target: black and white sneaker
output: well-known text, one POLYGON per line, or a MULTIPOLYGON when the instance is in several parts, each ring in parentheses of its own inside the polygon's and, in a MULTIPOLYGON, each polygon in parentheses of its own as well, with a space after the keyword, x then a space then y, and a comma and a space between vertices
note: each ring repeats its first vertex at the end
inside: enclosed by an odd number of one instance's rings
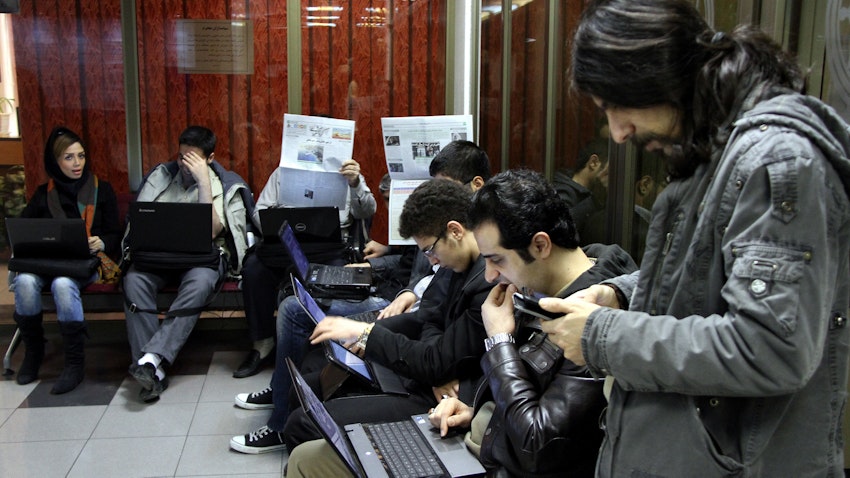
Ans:
POLYGON ((266 426, 264 426, 259 429, 246 435, 236 436, 230 440, 230 447, 236 451, 248 454, 260 454, 285 449, 286 447, 283 440, 282 433, 275 432, 266 426))
POLYGON ((235 400, 235 405, 240 408, 251 410, 268 409, 274 409, 272 387, 268 387, 258 392, 252 393, 241 393, 236 395, 235 400))

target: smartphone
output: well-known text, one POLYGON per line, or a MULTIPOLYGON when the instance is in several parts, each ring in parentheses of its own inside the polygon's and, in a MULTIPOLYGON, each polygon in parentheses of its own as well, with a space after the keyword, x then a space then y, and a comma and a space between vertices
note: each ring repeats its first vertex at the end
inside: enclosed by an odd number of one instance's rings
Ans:
POLYGON ((538 298, 532 296, 524 295, 516 291, 513 295, 513 303, 515 310, 543 320, 549 320, 558 318, 564 315, 562 312, 553 312, 547 311, 540 307, 538 300, 538 298))

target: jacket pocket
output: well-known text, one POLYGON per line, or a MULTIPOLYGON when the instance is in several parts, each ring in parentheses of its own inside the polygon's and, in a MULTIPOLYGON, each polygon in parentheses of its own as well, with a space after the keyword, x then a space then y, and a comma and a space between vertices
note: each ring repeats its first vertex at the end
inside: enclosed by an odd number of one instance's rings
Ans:
POLYGON ((782 245, 750 242, 752 243, 733 244, 731 250, 733 258, 732 276, 724 287, 724 294, 729 300, 730 308, 737 308, 737 312, 752 316, 761 323, 783 337, 787 337, 794 333, 797 324, 800 282, 806 263, 811 256, 811 252, 782 245))

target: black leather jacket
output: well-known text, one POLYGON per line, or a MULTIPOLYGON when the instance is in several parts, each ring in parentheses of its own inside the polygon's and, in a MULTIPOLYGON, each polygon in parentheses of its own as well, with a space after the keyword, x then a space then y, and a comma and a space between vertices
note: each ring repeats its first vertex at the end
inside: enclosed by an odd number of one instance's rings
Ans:
MULTIPOLYGON (((490 476, 525 476, 534 477, 593 476, 598 452, 603 436, 599 426, 599 419, 606 405, 602 390, 604 381, 593 379, 587 369, 564 359, 562 350, 549 341, 545 333, 525 327, 516 333, 517 344, 499 343, 480 359, 485 377, 476 394, 475 411, 486 401, 494 401, 496 406, 481 445, 481 460, 490 476)), ((635 270, 636 266, 629 256, 617 246, 592 245, 584 248, 589 257, 597 257, 597 263, 558 295, 564 297, 605 279, 635 270)))

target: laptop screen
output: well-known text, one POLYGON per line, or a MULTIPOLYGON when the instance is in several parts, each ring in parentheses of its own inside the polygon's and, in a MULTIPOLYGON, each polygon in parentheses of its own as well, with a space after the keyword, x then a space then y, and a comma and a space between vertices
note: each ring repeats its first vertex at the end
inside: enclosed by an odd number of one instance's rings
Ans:
MULTIPOLYGON (((329 341, 333 355, 337 362, 363 377, 370 382, 372 381, 372 376, 365 361, 335 341, 329 341)), ((293 277, 292 281, 294 288, 296 298, 307 313, 317 323, 325 318, 325 314, 306 289, 297 278, 293 277)))
POLYGON ((279 233, 281 241, 287 249, 302 279, 303 278, 307 277, 309 266, 309 261, 301 248, 299 243, 295 236, 294 232, 287 221, 285 220, 280 229, 279 233))
POLYGON ((310 387, 305 382, 291 360, 287 356, 286 363, 298 396, 305 413, 312 418, 322 434, 347 464, 351 470, 359 470, 358 462, 351 452, 340 427, 334 420, 310 387))

